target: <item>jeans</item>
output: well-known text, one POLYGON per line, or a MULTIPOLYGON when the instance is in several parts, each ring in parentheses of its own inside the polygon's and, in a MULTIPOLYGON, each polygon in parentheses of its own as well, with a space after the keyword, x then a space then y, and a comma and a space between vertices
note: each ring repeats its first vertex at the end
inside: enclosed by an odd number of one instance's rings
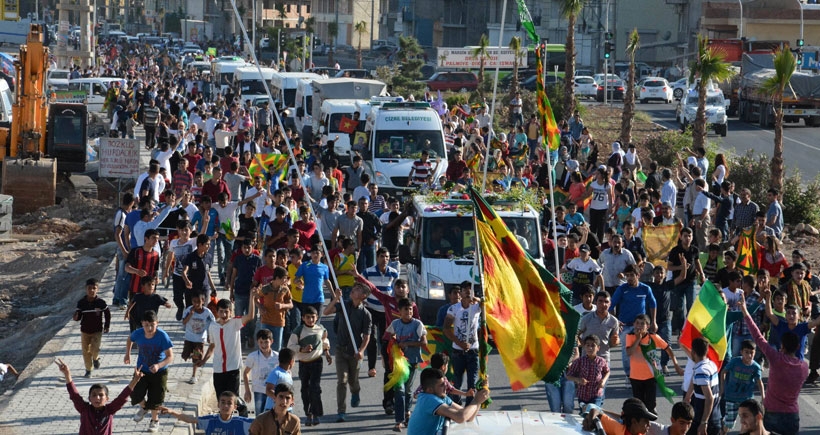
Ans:
POLYGON ((694 299, 695 281, 690 281, 678 285, 674 287, 671 294, 672 322, 672 327, 673 331, 680 331, 683 325, 687 315, 693 303, 694 299))
POLYGON ((227 239, 226 234, 219 233, 218 238, 216 243, 217 247, 218 263, 218 275, 222 285, 226 277, 226 273, 230 267, 230 257, 233 250, 233 241, 227 239))
POLYGON ((409 377, 405 383, 399 383, 393 388, 394 394, 394 401, 395 423, 401 423, 405 421, 405 414, 409 412, 412 399, 412 386, 416 370, 416 364, 410 364, 410 372, 409 377))
POLYGON ((360 250, 359 257, 357 263, 357 269, 360 274, 363 274, 367 268, 374 266, 376 263, 375 257, 376 253, 376 245, 364 243, 364 246, 360 250))
MULTIPOLYGON (((658 321, 656 322, 658 328, 657 333, 662 339, 668 343, 670 342, 671 334, 671 320, 667 318, 666 320, 658 321)), ((660 359, 661 367, 666 367, 669 361, 669 356, 666 351, 661 351, 661 355, 660 359)))
POLYGON ((794 435, 798 434, 800 425, 800 418, 798 413, 785 413, 771 412, 767 411, 764 416, 763 422, 766 429, 782 435, 794 435))
POLYGON ((146 148, 151 149, 155 147, 157 143, 156 136, 157 127, 144 126, 145 136, 145 144, 146 148))
POLYGON ((606 228, 607 209, 595 209, 589 208, 590 222, 590 231, 596 234, 599 240, 603 240, 604 232, 606 228))
POLYGON ((621 350, 622 366, 624 370, 626 377, 629 378, 630 372, 630 360, 626 350, 626 335, 634 331, 634 327, 624 325, 623 329, 619 335, 621 346, 621 350))
MULTIPOLYGON (((378 350, 380 343, 380 339, 384 333, 386 327, 385 324, 385 316, 384 312, 379 312, 369 308, 367 308, 371 315, 372 320, 371 327, 371 338, 366 349, 366 355, 368 359, 368 370, 375 369, 379 353, 378 350)), ((383 358, 383 366, 387 360, 383 358)))
MULTIPOLYGON (((245 296, 234 293, 234 314, 237 316, 244 316, 249 310, 250 295, 245 296)), ((249 338, 254 343, 256 339, 252 336, 256 328, 256 320, 253 319, 241 329, 241 338, 246 340, 249 338)))
POLYGON ((131 275, 125 272, 126 260, 125 255, 118 249, 117 254, 118 267, 117 276, 114 288, 113 305, 126 305, 128 301, 128 290, 131 279, 131 275))
MULTIPOLYGON (((453 385, 455 389, 461 390, 463 379, 466 371, 467 383, 465 391, 476 387, 478 375, 479 358, 477 349, 465 351, 453 349, 451 357, 451 363, 453 370, 453 385)), ((451 399, 456 403, 460 404, 461 396, 450 395, 451 399)), ((473 397, 466 397, 465 406, 472 402, 473 397)))
POLYGON ((186 291, 186 286, 183 278, 179 275, 173 274, 172 277, 172 282, 173 300, 178 310, 184 310, 186 306, 184 298, 186 291))
POLYGON ((550 412, 560 412, 569 414, 573 413, 575 396, 575 384, 572 382, 567 380, 564 373, 560 379, 560 386, 557 386, 553 383, 545 383, 545 388, 548 404, 549 402, 550 412))
POLYGON ((265 329, 271 331, 273 338, 273 342, 271 346, 272 350, 278 353, 282 348, 287 346, 282 344, 283 339, 282 335, 284 327, 274 326, 259 322, 259 330, 265 329))
POLYGON ((305 412, 307 416, 319 417, 324 415, 322 400, 321 378, 323 369, 323 360, 321 357, 311 362, 299 362, 299 366, 298 373, 301 384, 301 394, 305 412))
POLYGON ((651 378, 646 380, 642 380, 630 379, 630 383, 632 388, 632 393, 633 397, 641 400, 650 412, 655 413, 656 403, 656 387, 657 383, 655 378, 651 378))
POLYGON ((253 395, 255 414, 257 417, 264 412, 264 409, 267 398, 267 395, 264 393, 260 393, 254 392, 253 395))
POLYGON ((809 368, 812 373, 816 372, 820 367, 820 330, 816 330, 813 336, 811 343, 809 357, 809 368))

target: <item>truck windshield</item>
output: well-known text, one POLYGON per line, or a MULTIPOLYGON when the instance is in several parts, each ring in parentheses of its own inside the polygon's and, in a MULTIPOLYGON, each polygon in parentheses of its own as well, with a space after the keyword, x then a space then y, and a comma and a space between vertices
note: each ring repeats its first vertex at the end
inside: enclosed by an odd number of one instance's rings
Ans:
POLYGON ((420 157, 423 150, 428 150, 431 159, 438 157, 444 157, 444 146, 441 130, 425 130, 421 131, 407 130, 377 130, 375 139, 376 149, 374 154, 378 158, 401 158, 414 159, 420 157))
POLYGON ((266 94, 265 88, 263 82, 260 80, 242 80, 241 83, 241 95, 255 95, 266 94))
POLYGON ((353 114, 352 112, 350 113, 333 113, 330 117, 330 124, 328 130, 331 133, 336 133, 340 132, 339 128, 341 121, 343 117, 352 118, 353 114))
MULTIPOLYGON (((423 256, 428 258, 473 257, 475 249, 475 229, 472 216, 462 216, 460 217, 446 217, 425 219, 422 238, 423 256)), ((524 249, 534 258, 540 258, 540 253, 536 219, 532 217, 513 217, 509 216, 501 218, 513 232, 524 249)))
POLYGON ((223 85, 229 85, 233 82, 234 76, 234 72, 229 72, 231 73, 221 73, 220 76, 220 84, 223 85))
POLYGON ((295 88, 291 89, 287 88, 283 90, 284 96, 284 102, 283 102, 285 107, 295 107, 295 102, 296 90, 295 88))

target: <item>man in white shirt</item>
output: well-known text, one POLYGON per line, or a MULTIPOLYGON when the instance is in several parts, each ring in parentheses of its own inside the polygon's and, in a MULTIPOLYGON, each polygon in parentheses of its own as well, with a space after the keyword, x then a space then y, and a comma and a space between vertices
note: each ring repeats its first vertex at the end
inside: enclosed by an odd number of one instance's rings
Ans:
POLYGON ((664 168, 662 171, 662 179, 663 183, 661 189, 661 203, 668 202, 671 206, 673 211, 676 205, 677 195, 677 188, 671 179, 672 174, 670 169, 664 168))
MULTIPOLYGON (((466 371, 468 389, 473 387, 477 381, 478 371, 478 328, 481 309, 472 294, 472 285, 468 280, 460 285, 460 293, 461 301, 450 306, 444 321, 444 333, 452 342, 453 348, 451 358, 454 377, 453 386, 457 389, 461 389, 463 379, 466 371)), ((460 396, 451 396, 454 402, 460 403, 460 396)), ((470 404, 473 398, 467 397, 465 406, 470 404)))
POLYGON ((706 189, 706 182, 701 178, 694 180, 694 187, 697 193, 692 208, 692 217, 689 225, 695 229, 695 241, 698 247, 702 251, 706 251, 707 245, 707 232, 710 222, 711 200, 703 193, 706 189))

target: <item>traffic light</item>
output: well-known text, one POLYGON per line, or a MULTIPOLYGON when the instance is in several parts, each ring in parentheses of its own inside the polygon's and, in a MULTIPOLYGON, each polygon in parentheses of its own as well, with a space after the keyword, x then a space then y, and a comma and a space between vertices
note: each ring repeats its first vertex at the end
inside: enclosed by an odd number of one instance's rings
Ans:
POLYGON ((613 38, 613 33, 611 32, 606 32, 605 35, 605 40, 608 41, 612 40, 613 38))
POLYGON ((801 47, 796 50, 796 62, 798 67, 802 66, 803 60, 803 55, 801 47))
POLYGON ((314 36, 311 39, 312 48, 315 49, 319 47, 320 43, 320 39, 314 36))
POLYGON ((606 43, 605 41, 604 54, 604 58, 608 60, 611 56, 611 52, 613 51, 613 46, 612 42, 607 41, 606 43))
POLYGON ((284 47, 286 45, 287 39, 287 35, 285 32, 280 29, 279 32, 279 43, 280 47, 284 47))
POLYGON ((802 39, 797 39, 797 47, 801 47, 804 46, 804 40, 802 39))

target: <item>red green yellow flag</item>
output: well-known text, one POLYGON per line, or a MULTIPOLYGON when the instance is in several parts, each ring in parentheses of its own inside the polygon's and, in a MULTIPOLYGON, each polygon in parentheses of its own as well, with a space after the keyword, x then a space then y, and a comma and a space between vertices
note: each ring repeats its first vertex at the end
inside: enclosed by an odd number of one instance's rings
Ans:
POLYGON ((422 348, 422 357, 423 363, 421 363, 420 368, 423 368, 429 365, 430 358, 436 353, 446 352, 452 349, 452 343, 450 339, 446 337, 441 328, 434 326, 425 325, 427 332, 427 345, 422 348))
POLYGON ((526 388, 540 380, 553 381, 558 379, 569 363, 580 316, 567 302, 569 291, 541 266, 530 257, 501 219, 475 189, 471 188, 471 196, 475 206, 475 219, 482 267, 487 325, 493 337, 514 391, 526 388))
POLYGON ((691 351, 692 342, 695 338, 702 337, 710 344, 706 357, 712 360, 719 369, 727 351, 728 345, 726 333, 726 325, 727 305, 719 290, 712 282, 707 280, 702 287, 690 310, 679 339, 680 345, 691 351))
POLYGON ((541 45, 537 45, 535 50, 536 54, 536 97, 540 117, 540 121, 542 132, 542 139, 544 147, 552 151, 558 151, 560 143, 560 130, 557 125, 553 111, 544 87, 544 80, 543 63, 541 59, 542 53, 540 52, 546 48, 541 45))
POLYGON ((735 266, 745 275, 754 275, 757 273, 759 266, 759 254, 755 236, 755 227, 751 226, 740 233, 738 244, 738 258, 735 266))
POLYGON ((669 253, 678 243, 681 227, 680 225, 664 225, 651 227, 648 226, 642 227, 642 237, 646 253, 647 261, 657 266, 666 264, 669 253))
POLYGON ((282 154, 266 153, 268 154, 257 154, 254 156, 248 169, 249 173, 252 177, 261 176, 267 177, 270 174, 274 174, 285 166, 288 160, 288 155, 282 154))

